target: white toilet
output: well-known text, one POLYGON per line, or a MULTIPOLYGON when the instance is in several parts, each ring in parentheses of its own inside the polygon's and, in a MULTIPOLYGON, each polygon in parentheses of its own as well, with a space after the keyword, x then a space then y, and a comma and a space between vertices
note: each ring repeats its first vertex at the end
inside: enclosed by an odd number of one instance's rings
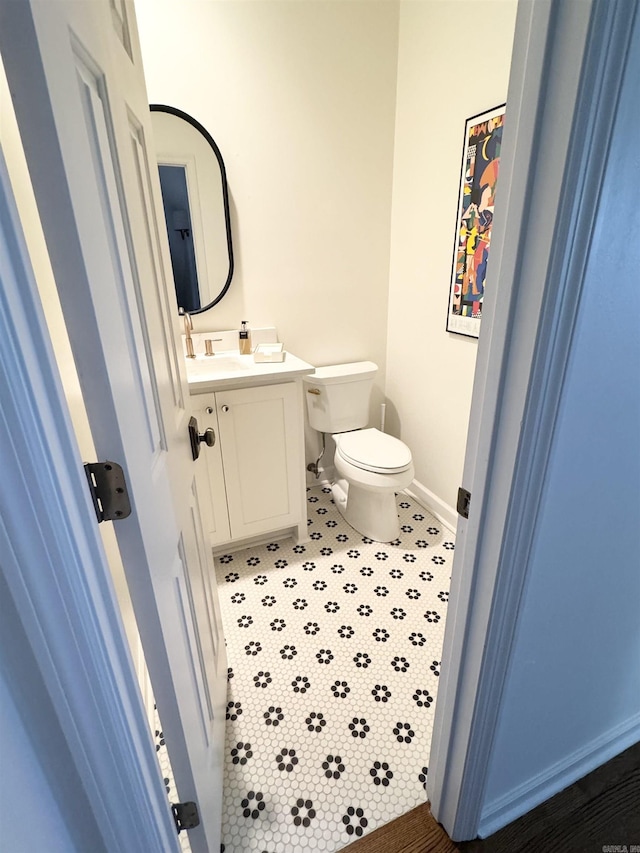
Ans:
POLYGON ((398 538, 400 531, 395 499, 395 493, 407 487, 414 479, 414 468, 410 450, 403 442, 374 428, 368 428, 370 397, 377 365, 372 362, 357 362, 317 368, 314 374, 303 377, 310 425, 319 432, 331 433, 336 445, 334 464, 338 477, 332 487, 333 500, 344 518, 353 528, 374 541, 389 542, 398 538))

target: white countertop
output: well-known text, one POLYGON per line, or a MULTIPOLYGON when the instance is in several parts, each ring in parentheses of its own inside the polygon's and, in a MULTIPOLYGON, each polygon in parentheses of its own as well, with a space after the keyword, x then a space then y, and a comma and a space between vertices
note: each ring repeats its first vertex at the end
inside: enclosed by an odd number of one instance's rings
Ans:
POLYGON ((271 384, 310 374, 316 371, 314 367, 286 351, 283 362, 259 363, 254 361, 253 355, 240 355, 236 350, 219 352, 212 356, 197 355, 195 359, 186 358, 188 383, 191 394, 200 394, 233 387, 245 387, 258 385, 271 384))

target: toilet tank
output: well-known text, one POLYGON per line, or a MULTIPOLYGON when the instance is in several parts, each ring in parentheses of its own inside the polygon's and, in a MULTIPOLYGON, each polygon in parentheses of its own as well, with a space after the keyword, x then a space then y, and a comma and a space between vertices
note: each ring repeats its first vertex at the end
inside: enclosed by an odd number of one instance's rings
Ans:
POLYGON ((316 368, 315 373, 303 377, 308 416, 311 427, 321 432, 330 433, 342 432, 366 427, 369 419, 369 406, 374 377, 378 369, 375 363, 367 361, 316 368))

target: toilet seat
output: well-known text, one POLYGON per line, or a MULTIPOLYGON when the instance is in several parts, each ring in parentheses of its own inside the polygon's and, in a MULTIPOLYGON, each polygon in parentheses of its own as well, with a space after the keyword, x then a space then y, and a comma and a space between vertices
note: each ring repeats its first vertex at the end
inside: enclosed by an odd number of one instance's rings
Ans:
POLYGON ((374 473, 387 474, 400 473, 409 469, 412 463, 411 451, 403 442, 374 428, 370 428, 346 433, 341 433, 334 435, 337 453, 347 462, 360 469, 374 473))

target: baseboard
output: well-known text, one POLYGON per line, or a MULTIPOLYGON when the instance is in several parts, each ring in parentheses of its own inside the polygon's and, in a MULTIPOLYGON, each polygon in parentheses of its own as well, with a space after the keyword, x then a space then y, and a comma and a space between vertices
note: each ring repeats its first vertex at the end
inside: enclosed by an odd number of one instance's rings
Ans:
POLYGON ((640 713, 555 764, 489 805, 482 815, 478 832, 479 838, 486 838, 568 787, 640 740, 640 713))
POLYGON ((296 535, 297 526, 291 526, 274 531, 261 533, 250 536, 212 545, 212 553, 214 558, 224 554, 234 553, 238 551, 268 543, 273 542, 296 535))
POLYGON ((409 487, 405 490, 407 494, 414 498, 426 509, 438 518, 438 520, 448 528, 451 532, 455 534, 457 529, 457 514, 455 510, 436 495, 416 480, 413 480, 409 487))

